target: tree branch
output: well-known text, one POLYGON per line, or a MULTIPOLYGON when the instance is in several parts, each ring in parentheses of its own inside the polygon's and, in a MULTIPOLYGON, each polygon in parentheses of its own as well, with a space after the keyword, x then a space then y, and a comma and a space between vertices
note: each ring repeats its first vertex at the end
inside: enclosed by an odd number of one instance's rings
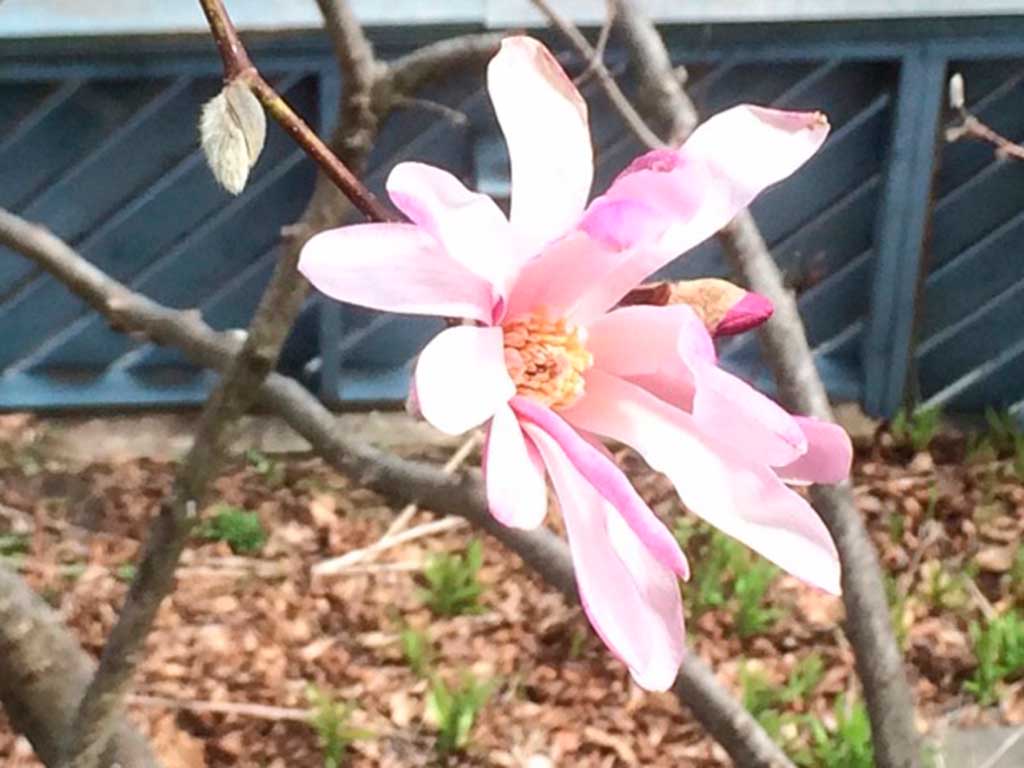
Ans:
MULTIPOLYGON (((92 676, 95 664, 63 624, 58 614, 34 593, 16 573, 0 565, 0 701, 13 726, 28 738, 39 758, 48 765, 57 764, 63 748, 62 736, 70 729, 80 697, 92 676)), ((104 765, 118 764, 135 768, 158 768, 159 763, 143 737, 124 718, 119 717, 113 725, 113 737, 104 756, 104 765)))
MULTIPOLYGON (((584 59, 589 62, 588 71, 593 71, 606 95, 614 107, 640 142, 650 149, 664 148, 665 144, 647 125, 620 88, 602 61, 600 52, 588 42, 586 38, 574 24, 562 15, 546 0, 531 0, 536 8, 541 11, 584 59)), ((614 5, 609 5, 609 15, 614 18, 615 12, 614 5)))
MULTIPOLYGON (((848 482, 838 486, 817 486, 811 489, 812 501, 836 542, 842 566, 843 599, 847 615, 845 630, 852 644, 871 722, 877 765, 881 768, 910 768, 920 763, 919 748, 914 722, 914 709, 903 661, 892 630, 880 567, 872 544, 858 514, 848 482)), ((793 411, 831 420, 832 414, 825 389, 818 375, 793 295, 789 293, 752 216, 744 210, 718 236, 735 271, 742 275, 749 288, 769 298, 776 305, 773 317, 759 330, 762 344, 777 381, 780 400, 793 411)), ((697 110, 675 78, 668 52, 655 27, 633 0, 615 0, 618 6, 617 22, 621 27, 632 58, 645 85, 640 94, 643 112, 657 119, 673 142, 680 141, 697 125, 697 110)))
POLYGON ((199 0, 210 26, 211 33, 218 47, 224 66, 225 81, 241 80, 246 84, 267 111, 293 138, 307 153, 337 187, 342 190, 352 203, 371 220, 382 221, 392 220, 394 216, 361 182, 356 176, 274 90, 254 67, 221 0, 199 0))
MULTIPOLYGON (((324 169, 298 227, 291 228, 275 270, 254 314, 243 345, 224 372, 202 412, 192 444, 176 476, 172 497, 166 500, 149 533, 137 573, 103 651, 97 672, 84 694, 66 746, 66 768, 98 768, 160 604, 173 587, 175 570, 209 489, 226 455, 227 430, 254 403, 259 386, 274 367, 307 290, 296 269, 301 246, 311 234, 340 219, 347 207, 344 199, 323 177, 338 184, 352 203, 371 216, 381 217, 382 208, 346 166, 270 88, 253 67, 220 0, 201 0, 225 63, 225 76, 239 68, 261 101, 324 169)), ((372 82, 372 52, 349 27, 348 36, 361 49, 340 62, 353 68, 351 83, 363 85, 364 91, 349 90, 350 96, 343 105, 351 114, 353 131, 367 130, 369 136, 349 146, 349 160, 362 164, 376 131, 376 120, 367 125, 365 105, 372 82)), ((347 7, 335 6, 341 17, 354 24, 347 7)))
MULTIPOLYGON (((547 582, 573 600, 577 599, 570 555, 563 541, 547 530, 524 531, 503 526, 490 515, 478 473, 449 476, 432 465, 405 460, 353 440, 337 428, 333 415, 296 381, 272 372, 259 389, 261 404, 280 416, 312 445, 315 451, 341 472, 397 504, 416 502, 427 508, 460 515, 492 535, 516 553, 547 582)), ((235 333, 216 333, 193 313, 172 310, 134 292, 93 266, 53 234, 0 208, 0 243, 34 260, 122 330, 141 333, 154 342, 179 349, 196 364, 216 369, 224 366, 241 343, 235 333)), ((719 684, 710 670, 696 655, 691 654, 682 668, 673 690, 679 699, 742 766, 753 768, 791 768, 791 764, 755 721, 719 684)))
POLYGON ((963 76, 956 72, 949 80, 949 100, 951 109, 956 112, 960 122, 948 126, 945 131, 946 141, 950 143, 967 138, 988 143, 995 147, 997 157, 1024 160, 1024 145, 1013 141, 997 132, 966 108, 965 101, 965 86, 963 76))
POLYGON ((374 99, 380 103, 379 109, 386 105, 390 108, 395 99, 411 97, 420 91, 427 83, 436 81, 447 73, 454 71, 471 70, 484 66, 497 51, 505 33, 479 33, 450 38, 426 45, 387 64, 387 76, 380 79, 374 99))

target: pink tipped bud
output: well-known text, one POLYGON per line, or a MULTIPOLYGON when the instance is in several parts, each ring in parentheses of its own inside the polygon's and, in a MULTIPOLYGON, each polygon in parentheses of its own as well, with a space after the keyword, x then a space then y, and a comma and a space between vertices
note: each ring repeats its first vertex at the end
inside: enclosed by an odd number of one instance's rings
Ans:
POLYGON ((712 333, 717 336, 734 335, 746 331, 759 325, 769 319, 773 313, 774 308, 770 300, 759 294, 747 291, 744 296, 728 310, 712 333))
POLYGON ((691 307, 713 336, 734 335, 753 328, 768 319, 773 314, 773 306, 768 299, 758 294, 750 292, 728 281, 715 278, 704 278, 693 280, 644 284, 633 290, 622 299, 620 306, 643 304, 661 306, 676 304, 685 304, 691 307))

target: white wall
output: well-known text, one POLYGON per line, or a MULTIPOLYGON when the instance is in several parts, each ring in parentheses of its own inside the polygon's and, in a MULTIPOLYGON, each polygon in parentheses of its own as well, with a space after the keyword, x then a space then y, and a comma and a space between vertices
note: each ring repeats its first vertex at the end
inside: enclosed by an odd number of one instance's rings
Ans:
MULTIPOLYGON (((1007 14, 1024 14, 1024 0, 643 0, 647 8, 656 19, 667 22, 746 21, 881 18, 1007 14)), ((0 36, 21 37, 55 35, 178 32, 199 32, 207 28, 196 0, 0 0, 0 36)), ((420 23, 467 23, 496 28, 539 23, 541 18, 527 0, 352 0, 359 15, 367 24, 412 25, 420 23)), ((307 29, 321 26, 314 0, 225 0, 238 26, 244 29, 307 29)), ((599 23, 604 17, 604 0, 553 0, 558 8, 581 23, 599 23)))

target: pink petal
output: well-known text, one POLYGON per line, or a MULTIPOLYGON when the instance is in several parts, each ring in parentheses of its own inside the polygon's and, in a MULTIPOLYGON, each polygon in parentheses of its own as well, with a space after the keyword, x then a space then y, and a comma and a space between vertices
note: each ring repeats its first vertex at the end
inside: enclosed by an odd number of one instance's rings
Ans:
POLYGON ((589 133, 586 104, 555 58, 540 42, 525 36, 507 37, 488 67, 488 87, 495 111, 506 140, 510 157, 512 194, 511 222, 525 239, 528 255, 536 255, 544 244, 567 232, 577 221, 587 201, 593 174, 593 155, 589 133))
POLYGON ((608 200, 635 200, 662 213, 667 227, 657 246, 641 248, 604 279, 584 303, 581 318, 592 317, 618 302, 629 290, 683 252, 694 247, 726 225, 765 188, 791 175, 821 146, 828 132, 828 121, 819 113, 784 112, 744 104, 717 114, 701 125, 678 150, 656 150, 639 158, 616 179, 606 193, 592 202, 591 207, 606 205, 608 200))
MULTIPOLYGON (((533 424, 541 429, 554 440, 579 473, 614 507, 652 555, 666 567, 684 579, 689 578, 689 566, 675 537, 645 503, 619 468, 604 452, 596 448, 551 410, 525 397, 517 396, 512 401, 512 406, 524 425, 533 424)), ((536 432, 528 431, 532 437, 536 432)))
POLYGON ((745 382, 713 364, 705 361, 691 358, 688 362, 695 384, 692 412, 693 419, 706 433, 725 437, 739 451, 757 461, 770 466, 781 466, 797 460, 807 449, 807 441, 803 431, 792 416, 780 406, 745 382))
POLYGON ((568 317, 572 322, 584 325, 608 308, 602 305, 599 312, 592 312, 589 303, 581 312, 580 305, 615 271, 635 258, 635 252, 657 241, 666 226, 664 216, 644 205, 628 201, 611 201, 589 212, 579 228, 545 246, 540 254, 523 265, 512 289, 509 301, 508 318, 530 313, 542 309, 552 315, 568 317), (623 243, 635 239, 635 243, 623 249, 623 243))
POLYGON ((600 317, 588 329, 587 347, 593 356, 594 366, 606 372, 636 383, 667 402, 687 410, 691 410, 694 394, 694 379, 678 349, 682 343, 693 355, 714 361, 716 353, 711 338, 703 324, 691 308, 685 305, 655 306, 636 305, 618 309, 600 317), (644 344, 638 344, 636 339, 644 339, 644 344))
POLYGON ((660 371, 667 362, 680 360, 680 348, 684 349, 687 355, 714 363, 716 355, 713 343, 707 329, 691 308, 685 305, 653 306, 635 305, 617 309, 602 316, 588 327, 587 349, 592 353, 595 366, 620 376, 629 376, 660 371))
POLYGON ((841 482, 849 476, 853 455, 852 443, 846 431, 836 424, 806 417, 795 416, 795 420, 806 436, 808 448, 804 454, 793 462, 775 470, 786 482, 797 483, 818 483, 833 484, 841 482))
POLYGON ((736 538, 802 580, 836 594, 840 591, 839 559, 829 533, 815 512, 800 496, 785 486, 765 464, 753 461, 730 443, 728 435, 709 435, 697 425, 692 417, 633 385, 594 368, 588 373, 584 398, 563 414, 572 425, 621 441, 637 449, 651 467, 668 475, 688 509, 725 533, 736 538))
POLYGON ((768 465, 783 465, 795 460, 806 450, 806 439, 793 417, 771 400, 716 365, 713 342, 704 324, 688 305, 630 306, 615 310, 601 317, 589 327, 587 346, 598 369, 644 386, 666 401, 692 413, 695 420, 709 433, 729 436, 730 441, 768 465))
POLYGON ((437 239, 448 256, 496 287, 496 294, 503 295, 516 271, 519 257, 512 229, 504 214, 490 197, 467 189, 459 179, 445 170, 424 163, 404 162, 395 166, 387 179, 387 190, 392 201, 410 219, 437 239))
POLYGON ((581 276, 593 267, 600 271, 600 265, 619 258, 619 253, 595 241, 583 232, 574 232, 548 245, 541 254, 524 264, 511 290, 508 301, 506 320, 530 314, 542 309, 552 317, 567 316, 566 308, 572 306, 583 291, 580 287, 581 276))
POLYGON ((762 295, 752 292, 747 292, 740 301, 731 307, 713 332, 716 337, 721 336, 735 335, 746 331, 758 326, 768 320, 774 312, 774 307, 771 301, 762 295))
POLYGON ((645 545, 623 521, 613 506, 590 483, 563 451, 562 446, 543 429, 528 423, 523 426, 537 446, 551 475, 567 530, 581 602, 591 624, 607 646, 626 664, 638 685, 651 691, 664 691, 672 686, 685 652, 683 612, 678 583, 673 572, 649 556, 645 545))
POLYGON ((524 434, 512 409, 502 405, 495 413, 489 428, 484 464, 484 472, 489 509, 497 520, 507 526, 526 529, 536 528, 542 523, 547 511, 547 489, 544 468, 536 448, 524 434))
POLYGON ((515 393, 515 387, 505 367, 502 328, 495 327, 456 326, 445 330, 432 339, 420 354, 415 371, 415 386, 419 405, 424 418, 440 431, 450 434, 459 434, 477 426, 493 416, 515 393))
POLYGON ((320 291, 337 300, 384 311, 443 316, 454 316, 490 322, 492 315, 492 289, 488 283, 445 255, 430 236, 414 225, 395 223, 353 225, 321 232, 309 240, 302 249, 297 269, 320 291))

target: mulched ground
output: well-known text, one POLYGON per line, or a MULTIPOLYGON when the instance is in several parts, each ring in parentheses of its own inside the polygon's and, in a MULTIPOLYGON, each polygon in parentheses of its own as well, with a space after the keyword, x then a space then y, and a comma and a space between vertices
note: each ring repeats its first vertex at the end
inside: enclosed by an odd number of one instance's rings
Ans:
MULTIPOLYGON (((434 669, 453 682, 466 669, 497 684, 466 749, 452 764, 483 766, 728 766, 724 754, 670 695, 645 694, 632 685, 623 666, 608 656, 579 613, 536 579, 495 540, 485 539, 481 614, 440 619, 430 615, 418 593, 423 565, 431 552, 463 550, 473 533, 464 528, 418 538, 336 576, 311 578, 310 567, 331 557, 378 541, 399 512, 308 456, 266 461, 239 459, 217 485, 217 501, 257 512, 270 536, 257 557, 237 557, 225 543, 196 540, 185 555, 174 596, 162 608, 130 710, 172 768, 228 766, 324 766, 323 752, 307 719, 310 685, 354 706, 351 723, 373 735, 353 743, 350 765, 411 766, 434 764, 435 729, 424 716, 427 683, 412 672, 403 656, 399 635, 408 626, 423 630, 435 644, 434 669)), ((920 708, 922 730, 983 720, 1024 723, 1022 683, 1008 685, 995 709, 982 710, 963 689, 975 666, 967 625, 1024 601, 1024 589, 1010 574, 1024 527, 1024 489, 1008 460, 968 449, 964 437, 944 434, 918 454, 881 432, 858 450, 855 494, 892 581, 891 587, 920 708)), ((146 525, 170 487, 175 465, 146 459, 72 467, 33 448, 46 424, 21 416, 0 417, 0 535, 10 551, 7 557, 65 618, 87 649, 96 654, 116 617, 146 525)), ((739 692, 741 668, 781 686, 800 662, 816 652, 825 668, 811 695, 786 704, 787 711, 814 713, 829 727, 837 695, 857 696, 851 651, 839 630, 841 603, 780 575, 769 588, 770 607, 780 616, 768 630, 742 640, 734 629, 735 613, 730 604, 689 618, 689 639, 727 685, 739 692)), ((682 514, 670 488, 632 456, 621 457, 644 496, 667 520, 682 514)), ((0 765, 37 766, 27 743, 14 737, 0 714, 0 765)), ((441 463, 449 457, 436 448, 418 452, 441 463)), ((435 518, 421 511, 410 522, 411 528, 435 518)))

